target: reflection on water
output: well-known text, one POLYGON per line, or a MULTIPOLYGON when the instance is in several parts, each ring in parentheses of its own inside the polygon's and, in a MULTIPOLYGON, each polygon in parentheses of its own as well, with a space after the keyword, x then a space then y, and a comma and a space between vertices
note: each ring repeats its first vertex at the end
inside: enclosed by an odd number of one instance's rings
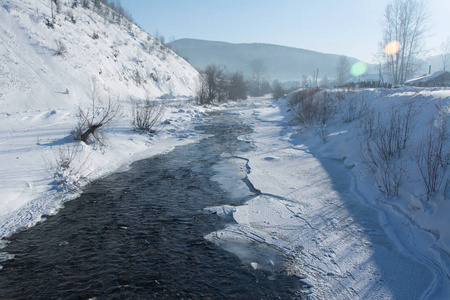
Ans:
POLYGON ((2 263, 4 269, 0 271, 0 293, 2 299, 63 299, 67 298, 128 299, 171 299, 175 298, 214 299, 232 298, 249 299, 295 299, 304 297, 298 292, 302 284, 298 278, 285 275, 282 269, 270 267, 271 261, 278 266, 280 256, 274 255, 273 251, 252 245, 229 245, 229 247, 242 247, 243 260, 203 238, 207 234, 224 227, 227 220, 202 210, 207 207, 239 203, 239 199, 230 199, 211 178, 215 174, 212 166, 221 159, 220 154, 247 151, 250 145, 237 139, 237 135, 248 133, 251 128, 240 124, 238 119, 217 114, 210 125, 198 128, 213 136, 198 143, 176 148, 173 152, 135 163, 129 172, 114 175, 90 185, 78 199, 68 202, 58 214, 32 228, 13 235, 8 246, 2 250, 15 255, 14 259, 2 263))

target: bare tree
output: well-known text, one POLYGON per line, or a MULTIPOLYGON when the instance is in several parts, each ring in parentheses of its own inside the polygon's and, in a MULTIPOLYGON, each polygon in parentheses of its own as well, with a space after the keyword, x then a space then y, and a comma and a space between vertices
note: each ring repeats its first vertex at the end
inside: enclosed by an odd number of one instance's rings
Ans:
POLYGON ((92 135, 93 139, 101 144, 103 144, 104 139, 100 128, 110 123, 118 117, 121 110, 121 107, 119 101, 109 96, 106 102, 103 101, 99 98, 97 85, 95 79, 91 80, 90 106, 84 108, 78 107, 78 124, 75 130, 75 138, 86 143, 87 143, 92 135))
POLYGON ((252 75, 252 79, 250 83, 250 92, 255 96, 260 96, 263 94, 261 90, 265 75, 266 71, 266 68, 263 60, 261 59, 254 59, 250 64, 250 68, 252 75))
POLYGON ((227 77, 225 67, 212 64, 207 67, 204 72, 207 85, 208 94, 207 99, 208 103, 213 102, 216 98, 220 102, 225 100, 227 92, 227 77))
POLYGON ((443 70, 445 71, 450 61, 450 37, 448 37, 446 41, 444 41, 441 45, 441 55, 443 66, 443 70))
POLYGON ((348 58, 344 55, 340 56, 340 57, 336 67, 337 84, 339 85, 343 85, 349 73, 350 69, 350 64, 348 58))
POLYGON ((277 80, 274 80, 272 84, 272 97, 276 99, 277 100, 283 97, 286 93, 285 89, 284 88, 281 83, 277 80))
POLYGON ((402 83, 416 72, 420 65, 418 60, 424 51, 424 39, 428 29, 429 14, 426 6, 424 0, 395 0, 386 6, 384 17, 384 27, 383 40, 381 44, 382 51, 385 52, 384 58, 386 68, 396 84, 402 83), (398 45, 394 51, 389 52, 385 51, 385 46, 392 42, 398 45))
POLYGON ((196 97, 197 103, 198 105, 202 105, 209 104, 208 99, 208 82, 207 84, 206 76, 203 74, 199 74, 199 78, 197 82, 196 89, 196 97))
POLYGON ((330 82, 327 76, 325 74, 320 83, 320 85, 322 88, 326 88, 329 87, 330 83, 330 82))
POLYGON ((254 59, 250 64, 251 72, 252 70, 253 80, 260 82, 263 80, 266 70, 266 68, 263 60, 261 59, 254 59))
POLYGON ((228 97, 232 100, 243 99, 243 100, 247 99, 247 88, 245 83, 243 74, 240 72, 235 72, 235 73, 231 75, 228 90, 228 97))

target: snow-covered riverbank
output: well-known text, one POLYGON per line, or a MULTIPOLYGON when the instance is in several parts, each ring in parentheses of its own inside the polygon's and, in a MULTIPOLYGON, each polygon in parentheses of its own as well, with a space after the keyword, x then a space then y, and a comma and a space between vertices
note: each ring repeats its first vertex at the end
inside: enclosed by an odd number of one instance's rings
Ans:
POLYGON ((167 120, 169 124, 161 124, 159 133, 154 135, 141 134, 131 129, 131 119, 127 117, 109 126, 107 136, 107 145, 103 147, 81 143, 79 149, 65 148, 73 146, 65 140, 69 133, 76 125, 76 110, 61 110, 31 111, 6 114, 0 119, 0 189, 1 193, 0 208, 0 236, 4 236, 23 226, 29 226, 40 220, 42 215, 54 213, 64 201, 76 197, 78 192, 63 191, 54 180, 54 175, 49 168, 51 164, 60 159, 61 151, 76 151, 76 157, 71 166, 75 176, 83 176, 87 182, 124 169, 134 161, 170 151, 177 146, 196 141, 201 138, 193 128, 200 122, 203 114, 202 108, 186 106, 185 100, 168 107, 163 120, 167 120))
MULTIPOLYGON (((231 214, 237 223, 218 232, 214 232, 206 237, 251 262, 242 247, 235 245, 253 243, 274 247, 293 257, 290 270, 310 284, 311 299, 444 299, 450 297, 449 254, 440 245, 447 242, 445 232, 450 224, 447 218, 433 214, 434 210, 426 210, 422 215, 431 214, 435 222, 421 223, 415 218, 418 214, 413 204, 421 201, 403 192, 400 196, 386 200, 374 185, 374 181, 360 160, 357 149, 359 145, 356 135, 349 124, 330 126, 330 139, 326 144, 314 134, 308 132, 301 134, 291 121, 286 100, 277 101, 265 99, 257 101, 250 101, 239 108, 233 108, 232 113, 240 113, 245 121, 252 125, 255 132, 242 138, 255 145, 255 151, 243 154, 248 161, 249 172, 248 179, 261 195, 239 207, 212 208, 220 214, 231 214), (441 236, 428 231, 427 225, 443 232, 441 236)), ((373 94, 378 91, 367 91, 373 96, 368 100, 378 107, 389 107, 389 103, 399 103, 406 98, 415 98, 424 102, 416 103, 422 109, 418 118, 418 131, 423 131, 425 126, 421 127, 432 112, 435 101, 448 101, 448 91, 423 91, 419 94, 404 92, 381 97, 373 94)), ((449 200, 436 199, 437 203, 422 202, 436 207, 443 202, 440 209, 447 211, 449 200)), ((231 157, 228 164, 238 170, 243 170, 242 163, 231 157)), ((418 174, 410 173, 408 179, 419 185, 418 174)), ((222 176, 223 185, 230 181, 231 176, 222 176)), ((246 174, 241 171, 239 177, 244 178, 246 174)), ((408 187, 412 183, 406 181, 404 185, 408 187)), ((256 257, 253 266, 257 268, 256 257)))

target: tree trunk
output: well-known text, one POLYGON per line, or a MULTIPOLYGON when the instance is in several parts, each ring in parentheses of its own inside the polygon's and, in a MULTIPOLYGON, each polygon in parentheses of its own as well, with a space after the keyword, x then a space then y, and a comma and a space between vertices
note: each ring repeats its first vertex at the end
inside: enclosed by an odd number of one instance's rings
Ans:
POLYGON ((84 142, 85 143, 87 143, 90 135, 93 134, 94 134, 95 130, 96 130, 104 125, 102 124, 96 124, 89 126, 89 128, 81 135, 80 140, 84 142))

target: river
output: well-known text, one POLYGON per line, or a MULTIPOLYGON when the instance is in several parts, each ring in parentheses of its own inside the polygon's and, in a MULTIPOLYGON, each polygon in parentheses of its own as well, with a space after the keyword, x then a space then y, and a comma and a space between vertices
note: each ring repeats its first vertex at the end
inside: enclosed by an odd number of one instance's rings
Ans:
MULTIPOLYGON (((8 245, 2 251, 13 254, 14 258, 2 263, 3 268, 0 272, 0 294, 2 299, 220 299, 228 298, 241 299, 301 299, 306 297, 300 291, 304 285, 298 277, 290 276, 282 269, 256 269, 233 254, 206 240, 204 236, 225 227, 233 219, 221 217, 203 210, 208 207, 224 205, 240 205, 244 199, 231 198, 212 178, 218 171, 212 167, 222 160, 223 154, 233 155, 251 150, 251 145, 237 137, 251 132, 251 127, 243 124, 239 117, 229 114, 217 112, 209 114, 209 122, 197 128, 208 136, 199 142, 175 148, 172 152, 134 163, 128 171, 112 175, 87 186, 80 197, 68 202, 55 216, 46 216, 46 220, 29 229, 17 232, 8 239, 8 245)), ((283 254, 274 252, 273 256, 280 256, 280 262, 283 254)), ((260 253, 256 248, 254 255, 260 253)))

